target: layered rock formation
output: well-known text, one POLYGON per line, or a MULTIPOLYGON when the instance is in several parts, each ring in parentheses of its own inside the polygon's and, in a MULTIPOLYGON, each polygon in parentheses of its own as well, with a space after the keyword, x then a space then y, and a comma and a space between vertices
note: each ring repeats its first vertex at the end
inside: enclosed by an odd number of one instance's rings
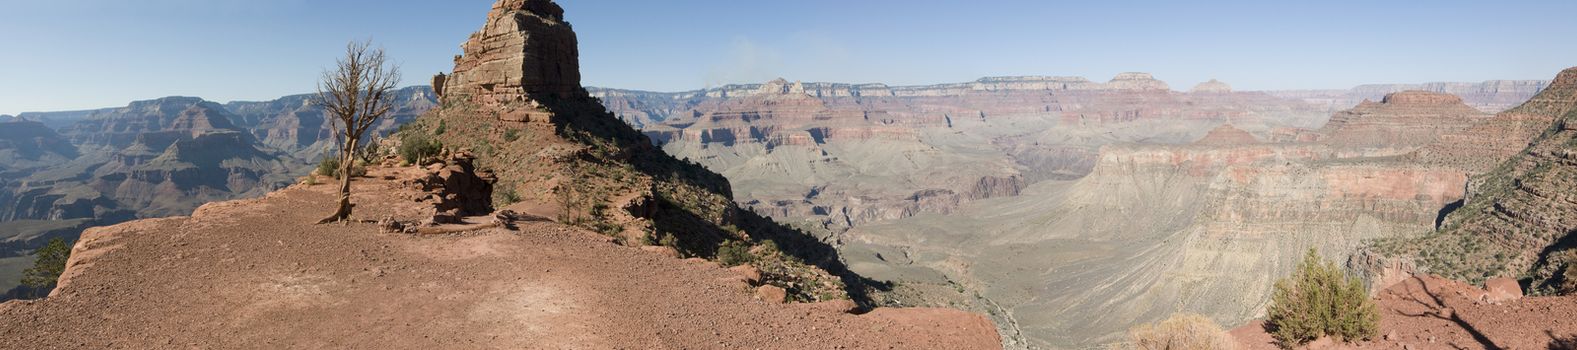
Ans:
POLYGON ((670 93, 592 89, 606 107, 643 131, 671 154, 696 161, 736 180, 736 196, 760 213, 797 220, 833 232, 864 223, 901 218, 920 213, 946 213, 969 201, 1018 194, 1027 184, 1048 179, 1065 180, 1087 175, 1099 146, 1120 141, 1190 143, 1224 121, 1262 133, 1274 126, 1316 127, 1327 115, 1321 107, 1253 92, 1184 94, 1168 91, 1165 84, 1144 73, 1126 73, 1105 84, 1071 77, 987 77, 972 83, 903 87, 869 84, 799 83, 780 79, 762 84, 736 85, 692 92, 670 93))
POLYGON ((1366 101, 1351 109, 1335 114, 1322 130, 1322 141, 1357 152, 1356 156, 1376 157, 1401 155, 1412 152, 1423 146, 1433 143, 1440 137, 1466 129, 1491 117, 1463 103, 1461 99, 1452 95, 1420 91, 1407 91, 1387 95, 1379 103, 1366 101))
POLYGON ((1229 124, 1223 124, 1207 133, 1204 137, 1194 143, 1196 144, 1209 145, 1228 145, 1249 144, 1258 143, 1259 141, 1255 136, 1246 131, 1237 128, 1229 124))
POLYGON ((454 71, 444 79, 443 91, 447 95, 459 94, 493 102, 505 102, 525 94, 538 93, 570 93, 581 90, 577 40, 572 27, 563 19, 563 9, 553 2, 545 0, 510 0, 495 3, 489 15, 487 24, 462 45, 463 54, 456 58, 454 71))
POLYGON ((1312 248, 1343 262, 1373 239, 1422 236, 1437 226, 1442 209, 1467 197, 1468 170, 1455 167, 1415 162, 1408 154, 1448 141, 1442 136, 1458 134, 1488 122, 1490 118, 1449 95, 1424 92, 1403 92, 1338 113, 1321 130, 1271 129, 1268 143, 1232 123, 1218 126, 1189 145, 1121 144, 1104 146, 1091 174, 1075 181, 1031 184, 1020 197, 967 204, 948 215, 924 215, 854 228, 844 236, 846 257, 857 270, 878 279, 902 281, 925 303, 961 303, 996 312, 1001 333, 1030 347, 1084 347, 1119 340, 1130 325, 1160 319, 1179 311, 1206 314, 1222 324, 1237 324, 1260 315, 1276 277, 1288 274, 1302 253, 1312 248), (980 295, 947 291, 947 286, 961 286, 980 295))
POLYGON ((1388 94, 1405 91, 1426 91, 1460 96, 1467 104, 1486 113, 1497 113, 1520 105, 1544 89, 1551 82, 1540 80, 1492 80, 1477 83, 1463 82, 1439 82, 1419 84, 1369 84, 1343 90, 1299 90, 1273 91, 1268 93, 1281 97, 1302 99, 1312 103, 1325 104, 1335 109, 1344 109, 1349 108, 1365 100, 1377 100, 1388 94))
POLYGON ((1402 258, 1415 258, 1426 272, 1477 282, 1494 277, 1526 277, 1536 287, 1547 291, 1560 289, 1563 271, 1577 267, 1577 254, 1568 253, 1577 243, 1573 243, 1573 233, 1577 231, 1577 200, 1572 189, 1577 187, 1577 100, 1577 67, 1561 72, 1545 91, 1531 101, 1496 118, 1496 122, 1519 121, 1548 125, 1526 148, 1504 163, 1474 181, 1472 190, 1460 209, 1450 212, 1439 231, 1417 239, 1401 239, 1379 244, 1380 250, 1402 258))
POLYGON ((153 217, 184 214, 203 202, 260 194, 292 180, 291 171, 305 167, 301 163, 260 145, 256 139, 230 122, 234 116, 217 104, 195 98, 173 97, 156 100, 134 102, 126 107, 93 111, 84 119, 65 128, 61 135, 81 148, 81 154, 66 161, 24 174, 18 173, 18 181, 4 189, 6 202, 0 203, 0 220, 47 219, 101 219, 112 223, 135 216, 153 217))
MULTIPOLYGON (((444 77, 443 106, 419 118, 402 132, 401 139, 431 139, 450 149, 475 151, 477 167, 492 170, 497 177, 496 189, 519 201, 501 208, 551 218, 605 234, 613 241, 693 257, 738 264, 742 259, 761 271, 763 283, 781 288, 788 301, 821 301, 851 298, 865 306, 873 305, 865 297, 866 281, 846 270, 831 246, 736 205, 729 180, 696 164, 679 160, 654 147, 652 140, 618 119, 578 85, 574 49, 574 34, 552 1, 502 1, 496 2, 484 27, 467 42, 464 54, 456 61, 455 72, 444 77)), ((705 137, 723 142, 741 135, 709 130, 705 137)), ((718 119, 756 117, 744 115, 720 115, 718 119)))
MULTIPOLYGON (((235 125, 248 131, 266 146, 285 151, 298 159, 317 160, 335 148, 335 126, 338 122, 325 115, 322 108, 312 103, 313 93, 283 97, 275 100, 258 102, 227 102, 223 107, 233 115, 235 125)), ((393 92, 392 111, 369 129, 368 137, 385 136, 392 133, 400 126, 415 120, 418 116, 437 106, 437 94, 428 87, 419 86, 400 89, 393 92)))

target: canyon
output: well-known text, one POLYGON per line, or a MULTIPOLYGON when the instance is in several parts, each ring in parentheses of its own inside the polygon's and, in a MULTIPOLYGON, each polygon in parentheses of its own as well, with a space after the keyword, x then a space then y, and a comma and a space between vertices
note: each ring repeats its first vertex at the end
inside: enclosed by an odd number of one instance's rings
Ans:
POLYGON ((1146 73, 1125 73, 1104 84, 1071 77, 989 77, 970 83, 911 87, 776 81, 676 93, 591 89, 605 106, 648 135, 666 151, 714 169, 733 180, 737 197, 752 210, 808 229, 836 245, 851 268, 869 278, 898 283, 882 300, 891 304, 959 307, 992 315, 1008 348, 1063 348, 1119 342, 1128 327, 1179 312, 1202 313, 1225 325, 1260 317, 1273 281, 1312 248, 1361 272, 1372 241, 1429 235, 1441 224, 1445 210, 1469 197, 1468 182, 1521 149, 1549 122, 1507 110, 1543 91, 1550 81, 1365 85, 1351 90, 1244 92, 1214 80, 1179 93, 1146 73))
MULTIPOLYGON (((1309 249, 1342 263, 1386 303, 1389 325, 1410 316, 1398 298, 1441 281, 1413 275, 1435 274, 1477 283, 1496 277, 1521 277, 1535 293, 1558 294, 1577 287, 1577 200, 1568 193, 1577 174, 1577 69, 1541 80, 1364 85, 1344 90, 1242 91, 1214 78, 1183 91, 1149 73, 1125 72, 1103 81, 1067 76, 1010 76, 920 87, 775 80, 674 93, 582 87, 578 37, 559 6, 549 0, 498 0, 483 26, 462 43, 452 70, 433 77, 431 85, 394 90, 393 111, 371 130, 383 161, 357 180, 355 223, 331 227, 306 224, 328 209, 332 191, 308 171, 336 144, 334 126, 308 94, 223 104, 185 96, 133 102, 124 107, 0 117, 0 279, 9 284, 29 263, 27 254, 51 238, 77 240, 66 274, 48 299, 0 303, 0 324, 24 331, 0 333, 6 348, 87 336, 77 347, 200 345, 228 347, 462 347, 466 346, 625 347, 1085 348, 1121 344, 1129 327, 1188 311, 1228 326, 1248 324, 1256 346, 1268 344, 1250 328, 1263 316, 1273 285, 1309 249), (402 159, 391 149, 416 140, 442 145, 436 160, 402 159)), ((1509 311, 1559 313, 1565 299, 1542 298, 1503 308, 1429 295, 1481 319, 1509 311)))

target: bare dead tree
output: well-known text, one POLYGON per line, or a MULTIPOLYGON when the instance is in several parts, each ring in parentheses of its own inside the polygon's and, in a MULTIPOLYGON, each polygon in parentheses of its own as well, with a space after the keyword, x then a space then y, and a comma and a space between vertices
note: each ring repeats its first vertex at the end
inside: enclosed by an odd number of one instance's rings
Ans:
POLYGON ((323 72, 314 102, 336 121, 336 138, 341 142, 338 155, 340 161, 340 183, 338 208, 334 214, 320 221, 319 224, 345 221, 349 219, 352 209, 350 201, 351 170, 355 162, 360 142, 369 128, 391 111, 393 103, 392 92, 401 79, 399 67, 388 61, 383 48, 372 48, 371 41, 361 42, 352 41, 346 47, 345 56, 337 61, 335 70, 323 72))

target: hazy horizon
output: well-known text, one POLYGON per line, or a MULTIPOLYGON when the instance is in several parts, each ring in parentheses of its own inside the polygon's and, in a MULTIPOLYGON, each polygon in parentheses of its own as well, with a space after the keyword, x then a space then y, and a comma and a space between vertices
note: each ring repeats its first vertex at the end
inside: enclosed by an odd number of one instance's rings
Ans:
MULTIPOLYGON (((684 91, 730 84, 758 83, 780 77, 793 81, 919 85, 973 81, 984 76, 1079 76, 1102 82, 1123 71, 1147 72, 1181 90, 1214 77, 1241 90, 1340 89, 1371 83, 1550 79, 1558 70, 1577 64, 1577 48, 1557 43, 1577 32, 1577 24, 1560 18, 1577 9, 1577 3, 1550 1, 1476 2, 1454 1, 1414 4, 1343 1, 1287 5, 1237 1, 1177 4, 1134 1, 1101 4, 1012 1, 965 5, 928 1, 747 3, 724 1, 651 2, 586 0, 560 2, 579 35, 584 85, 650 91, 684 91)), ((0 24, 0 39, 13 46, 11 53, 0 58, 0 114, 101 108, 166 96, 196 96, 215 101, 264 100, 312 91, 319 72, 331 64, 347 40, 372 38, 403 64, 407 85, 426 85, 430 75, 449 70, 462 38, 479 28, 491 0, 429 2, 405 0, 381 2, 374 6, 346 1, 159 0, 131 3, 94 0, 43 3, 3 0, 13 16, 0 24)))

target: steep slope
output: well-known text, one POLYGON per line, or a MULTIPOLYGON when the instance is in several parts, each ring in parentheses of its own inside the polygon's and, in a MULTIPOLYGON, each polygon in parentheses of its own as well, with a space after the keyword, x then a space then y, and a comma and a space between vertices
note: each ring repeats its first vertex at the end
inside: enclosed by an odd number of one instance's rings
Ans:
MULTIPOLYGON (((998 341, 986 319, 953 309, 880 309, 860 316, 848 313, 849 303, 783 304, 754 299, 748 274, 609 243, 603 236, 537 218, 500 225, 470 225, 451 229, 463 234, 410 234, 382 232, 376 225, 311 225, 334 204, 333 185, 298 185, 257 199, 207 204, 188 217, 143 220, 89 230, 76 245, 59 287, 45 300, 0 303, 0 348, 166 348, 172 345, 220 348, 367 348, 390 349, 469 348, 893 348, 974 349, 995 347, 998 341)), ((413 221, 430 214, 431 204, 407 199, 425 194, 406 185, 425 171, 410 167, 372 170, 374 177, 355 180, 358 219, 413 221)))
POLYGON ((736 206, 728 180, 694 163, 680 161, 654 147, 651 140, 609 113, 579 85, 574 32, 562 17, 562 9, 548 0, 503 0, 494 4, 485 26, 465 43, 452 74, 438 76, 441 107, 416 120, 399 135, 402 140, 434 139, 451 149, 472 149, 478 157, 478 165, 497 174, 500 198, 518 199, 520 203, 499 206, 556 218, 563 222, 595 230, 627 245, 668 246, 684 256, 716 259, 732 264, 748 262, 762 270, 770 282, 787 290, 792 300, 811 301, 852 298, 865 304, 866 281, 843 268, 832 246, 736 206))
POLYGON ((1562 71, 1545 91, 1529 102, 1504 114, 1510 119, 1531 120, 1548 120, 1548 127, 1517 155, 1475 180, 1471 192, 1460 209, 1451 212, 1439 231, 1422 238, 1385 242, 1379 246, 1384 252, 1416 259, 1426 272, 1476 282, 1493 277, 1513 277, 1527 280, 1533 286, 1544 290, 1556 289, 1567 280, 1560 276, 1577 264, 1577 256, 1569 251, 1577 246, 1573 234, 1577 229, 1577 200, 1572 197, 1577 177, 1577 68, 1562 71))
POLYGON ((39 122, 20 119, 0 120, 0 182, 17 179, 30 170, 71 160, 79 155, 76 147, 52 129, 39 122))

